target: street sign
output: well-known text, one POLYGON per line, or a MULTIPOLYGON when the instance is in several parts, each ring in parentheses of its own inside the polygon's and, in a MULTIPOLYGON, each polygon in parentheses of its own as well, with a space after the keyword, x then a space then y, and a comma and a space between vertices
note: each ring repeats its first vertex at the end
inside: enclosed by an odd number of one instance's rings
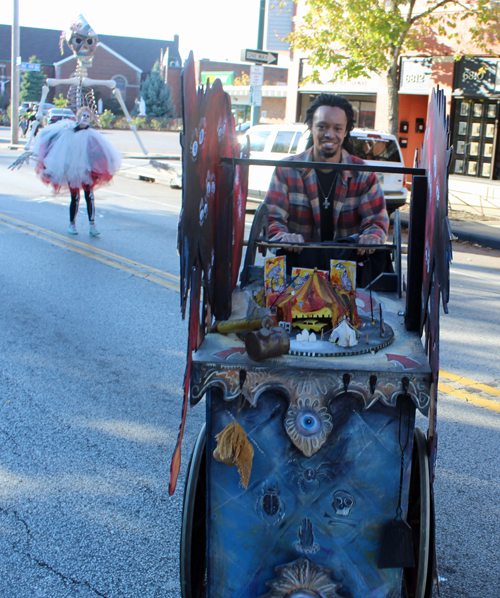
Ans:
POLYGON ((244 49, 241 53, 241 60, 247 62, 259 63, 263 64, 272 65, 277 65, 278 61, 278 53, 266 51, 267 50, 258 50, 244 49))
POLYGON ((264 81, 264 67, 261 65, 252 65, 250 68, 250 86, 262 86, 264 81))
POLYGON ((249 101, 250 105, 255 106, 261 106, 262 104, 262 87, 260 86, 250 86, 249 89, 249 101))
POLYGON ((41 71, 41 64, 37 63, 29 63, 21 62, 19 66, 20 70, 31 71, 41 71))

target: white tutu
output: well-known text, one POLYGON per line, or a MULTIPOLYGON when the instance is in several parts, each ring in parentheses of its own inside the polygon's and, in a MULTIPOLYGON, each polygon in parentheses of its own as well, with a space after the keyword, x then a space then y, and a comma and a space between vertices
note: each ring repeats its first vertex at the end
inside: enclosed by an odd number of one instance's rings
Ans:
POLYGON ((98 186, 110 181, 115 173, 121 166, 122 156, 110 142, 101 134, 90 128, 75 131, 75 124, 71 121, 64 120, 42 129, 35 139, 33 150, 37 157, 36 172, 45 183, 53 185, 57 192, 63 187, 80 188, 84 185, 98 186))

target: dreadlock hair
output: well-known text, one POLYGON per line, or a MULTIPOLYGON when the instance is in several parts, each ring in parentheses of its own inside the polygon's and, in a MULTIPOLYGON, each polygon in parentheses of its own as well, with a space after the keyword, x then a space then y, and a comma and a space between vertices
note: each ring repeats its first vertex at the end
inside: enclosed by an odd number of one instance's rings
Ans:
MULTIPOLYGON (((354 111, 352 106, 348 100, 342 96, 333 94, 321 93, 323 94, 318 95, 306 112, 305 124, 307 124, 311 129, 314 114, 319 107, 323 106, 336 107, 341 109, 345 112, 347 120, 347 124, 346 128, 347 134, 343 142, 342 147, 350 153, 353 153, 353 147, 350 132, 354 127, 355 121, 354 111)), ((313 143, 312 134, 307 145, 308 149, 313 143)))

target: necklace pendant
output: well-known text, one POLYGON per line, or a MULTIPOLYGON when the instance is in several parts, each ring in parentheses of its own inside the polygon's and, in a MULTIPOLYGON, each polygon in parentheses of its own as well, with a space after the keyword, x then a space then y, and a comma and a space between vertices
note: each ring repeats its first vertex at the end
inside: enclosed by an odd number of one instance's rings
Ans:
POLYGON ((328 198, 329 197, 325 198, 323 205, 324 209, 328 209, 330 206, 331 205, 329 201, 328 202, 328 198))

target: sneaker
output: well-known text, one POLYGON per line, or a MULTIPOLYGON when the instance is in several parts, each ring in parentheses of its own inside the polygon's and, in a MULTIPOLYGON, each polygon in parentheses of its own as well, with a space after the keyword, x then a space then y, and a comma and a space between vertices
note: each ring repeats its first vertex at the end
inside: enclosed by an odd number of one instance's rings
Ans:
POLYGON ((70 234, 77 235, 78 233, 74 222, 70 222, 69 228, 68 229, 68 233, 70 234))
POLYGON ((92 236, 96 236, 100 234, 100 231, 98 231, 94 222, 90 222, 89 226, 90 226, 89 230, 89 234, 92 236))

